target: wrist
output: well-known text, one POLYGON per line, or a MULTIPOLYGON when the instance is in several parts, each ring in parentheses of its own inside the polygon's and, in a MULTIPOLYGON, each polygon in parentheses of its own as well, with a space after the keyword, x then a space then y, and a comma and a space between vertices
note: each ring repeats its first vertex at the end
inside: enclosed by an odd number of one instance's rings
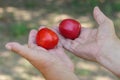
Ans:
POLYGON ((42 72, 43 76, 47 79, 45 80, 78 80, 75 74, 70 70, 64 66, 58 65, 57 65, 44 69, 44 71, 42 72))
POLYGON ((46 80, 78 80, 76 76, 73 71, 72 71, 67 67, 63 64, 57 61, 51 61, 53 62, 49 62, 49 64, 47 64, 41 67, 37 67, 38 70, 42 73, 46 80))
POLYGON ((106 47, 103 47, 98 58, 97 57, 97 62, 102 65, 109 70, 115 74, 120 76, 120 72, 119 68, 120 66, 119 62, 120 56, 120 40, 119 39, 115 39, 115 40, 108 41, 109 43, 110 44, 106 43, 108 44, 104 46, 106 47))

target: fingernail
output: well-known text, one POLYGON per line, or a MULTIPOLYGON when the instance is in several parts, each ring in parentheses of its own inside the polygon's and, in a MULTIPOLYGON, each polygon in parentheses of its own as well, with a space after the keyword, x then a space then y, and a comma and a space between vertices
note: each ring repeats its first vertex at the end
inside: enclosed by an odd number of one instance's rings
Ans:
POLYGON ((96 5, 96 10, 99 11, 101 11, 99 7, 97 6, 96 5))
POLYGON ((98 6, 97 5, 94 9, 94 12, 95 16, 98 16, 100 12, 100 10, 98 6))
POLYGON ((32 29, 31 32, 33 32, 33 33, 37 31, 34 29, 32 29))
POLYGON ((99 9, 99 7, 97 5, 95 8, 99 9))
POLYGON ((5 45, 5 47, 9 50, 11 50, 11 46, 9 45, 5 45))
POLYGON ((98 9, 98 8, 97 5, 94 9, 96 13, 98 9))
POLYGON ((30 33, 35 34, 38 32, 34 29, 30 31, 30 33))

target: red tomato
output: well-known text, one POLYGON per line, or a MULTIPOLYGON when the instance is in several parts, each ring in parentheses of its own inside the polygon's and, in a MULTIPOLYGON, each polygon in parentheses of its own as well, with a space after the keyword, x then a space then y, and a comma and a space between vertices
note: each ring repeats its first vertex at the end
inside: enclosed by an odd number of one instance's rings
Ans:
POLYGON ((81 26, 79 22, 75 20, 71 19, 64 19, 59 25, 59 30, 63 37, 64 36, 66 38, 72 39, 73 40, 79 36, 81 30, 81 26))
POLYGON ((36 37, 36 41, 37 45, 42 47, 46 49, 50 49, 54 48, 57 44, 59 39, 56 33, 51 30, 47 28, 42 28, 44 29, 39 30, 36 37))

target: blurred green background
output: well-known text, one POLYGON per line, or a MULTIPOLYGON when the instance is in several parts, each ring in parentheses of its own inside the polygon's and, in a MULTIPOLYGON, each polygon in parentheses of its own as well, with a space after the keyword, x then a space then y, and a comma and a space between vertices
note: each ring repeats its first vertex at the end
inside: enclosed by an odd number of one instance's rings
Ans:
MULTIPOLYGON (((93 17, 93 9, 95 6, 99 6, 102 11, 110 18, 112 19, 115 25, 116 34, 120 37, 120 0, 0 0, 0 80, 45 80, 42 76, 29 62, 22 58, 18 55, 8 51, 4 48, 4 46, 7 42, 12 41, 17 41, 21 43, 26 45, 29 32, 32 29, 36 29, 40 27, 38 26, 44 25, 48 27, 58 26, 59 22, 64 19, 67 18, 72 18, 78 20, 81 24, 82 26, 87 27, 97 27, 98 25, 95 21, 93 17)), ((119 80, 118 78, 98 64, 80 59, 76 57, 68 52, 67 51, 68 54, 72 59, 75 64, 75 72, 77 76, 78 76, 80 80, 119 80)))

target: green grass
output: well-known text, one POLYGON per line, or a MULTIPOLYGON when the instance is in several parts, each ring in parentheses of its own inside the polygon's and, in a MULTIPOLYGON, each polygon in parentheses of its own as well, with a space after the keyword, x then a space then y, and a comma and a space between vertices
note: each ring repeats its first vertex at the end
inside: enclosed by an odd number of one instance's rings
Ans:
POLYGON ((75 73, 78 75, 85 76, 87 76, 91 74, 91 71, 86 69, 75 69, 75 73))
POLYGON ((28 33, 29 30, 26 24, 24 23, 15 23, 11 25, 10 28, 10 34, 16 37, 23 36, 28 33))
POLYGON ((23 5, 27 8, 35 8, 37 3, 33 1, 29 1, 27 2, 23 5))

